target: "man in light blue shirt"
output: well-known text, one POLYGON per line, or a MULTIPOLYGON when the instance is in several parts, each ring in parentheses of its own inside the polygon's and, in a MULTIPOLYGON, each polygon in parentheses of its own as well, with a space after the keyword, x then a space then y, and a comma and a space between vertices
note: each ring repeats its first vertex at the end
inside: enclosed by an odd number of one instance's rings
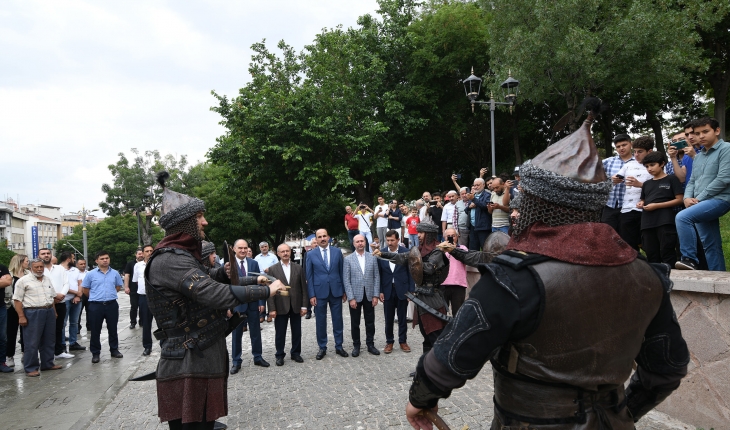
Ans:
POLYGON ((719 122, 713 118, 706 117, 692 122, 693 132, 703 149, 695 156, 691 177, 684 194, 684 202, 686 209, 678 213, 675 220, 680 244, 681 260, 675 264, 676 269, 693 270, 698 269, 697 247, 694 231, 698 232, 705 252, 709 271, 726 271, 719 225, 719 218, 730 210, 730 145, 719 138, 720 134, 719 122))
MULTIPOLYGON (((274 253, 269 252, 270 248, 268 242, 263 241, 259 243, 259 248, 261 253, 257 255, 254 259, 259 265, 260 270, 265 271, 279 261, 274 253)), ((260 314, 260 319, 266 317, 268 322, 272 322, 272 317, 268 315, 266 310, 264 307, 264 311, 260 314)))
POLYGON ((100 339, 101 330, 105 320, 108 332, 108 338, 111 356, 115 358, 122 358, 123 356, 118 349, 118 342, 117 325, 119 317, 119 306, 117 302, 117 292, 123 287, 123 280, 117 271, 109 267, 110 259, 108 252, 100 250, 96 255, 97 268, 87 273, 82 282, 83 294, 89 297, 87 312, 88 325, 91 332, 90 350, 92 354, 92 363, 98 363, 100 359, 101 344, 100 339))

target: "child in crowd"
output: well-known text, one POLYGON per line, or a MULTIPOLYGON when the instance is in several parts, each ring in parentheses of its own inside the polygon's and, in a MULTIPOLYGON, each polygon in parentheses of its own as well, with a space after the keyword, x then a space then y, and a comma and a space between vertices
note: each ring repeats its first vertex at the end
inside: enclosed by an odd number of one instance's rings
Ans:
POLYGON ((675 207, 683 203, 683 185, 674 174, 666 175, 664 167, 667 163, 667 158, 663 153, 653 152, 643 158, 642 163, 654 178, 644 182, 637 207, 643 210, 641 220, 641 226, 642 248, 646 254, 648 261, 654 263, 664 262, 674 268, 677 258, 676 250, 678 239, 675 221, 675 207))
POLYGON ((409 237, 409 249, 415 246, 415 248, 419 246, 418 236, 416 228, 420 221, 418 214, 417 209, 413 208, 411 211, 411 215, 406 221, 409 237))
POLYGON ((642 211, 637 205, 641 195, 642 184, 652 178, 646 168, 641 164, 644 158, 648 154, 652 153, 654 146, 654 139, 649 136, 642 136, 632 142, 633 154, 633 159, 627 162, 612 179, 614 183, 625 182, 626 186, 622 207, 619 216, 619 234, 623 240, 633 248, 638 251, 641 240, 641 223, 642 211))

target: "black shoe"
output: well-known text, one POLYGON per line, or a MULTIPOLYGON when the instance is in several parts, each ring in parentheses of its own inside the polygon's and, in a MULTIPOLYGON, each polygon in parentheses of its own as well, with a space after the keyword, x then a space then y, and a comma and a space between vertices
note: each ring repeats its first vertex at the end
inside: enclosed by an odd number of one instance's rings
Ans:
POLYGON ((304 361, 302 357, 298 355, 290 357, 292 360, 298 363, 303 363, 304 361))
POLYGON ((376 348, 375 349, 374 345, 369 345, 367 348, 368 352, 374 355, 380 355, 380 351, 376 348))
POLYGON ((99 354, 94 354, 92 357, 92 363, 99 363, 100 359, 100 358, 99 354))
POLYGON ((85 347, 80 345, 76 342, 77 343, 74 343, 69 346, 69 350, 74 351, 82 351, 88 349, 85 347))
POLYGON ((284 359, 282 358, 276 358, 275 364, 278 366, 283 366, 284 364, 284 359))
POLYGON ((116 351, 111 352, 111 357, 116 358, 123 358, 123 356, 118 350, 116 351))
POLYGON ((412 318, 408 318, 406 319, 407 323, 411 323, 413 322, 412 318))
POLYGON ((312 315, 311 309, 310 311, 307 311, 305 318, 306 319, 311 319, 312 315))
POLYGON ((143 352, 144 357, 145 356, 149 356, 151 353, 151 348, 145 348, 143 352))
POLYGON ((130 329, 134 329, 136 327, 136 323, 131 323, 129 327, 130 329))
POLYGON ((341 349, 336 349, 336 353, 341 356, 343 357, 347 357, 349 356, 347 352, 344 349, 340 348, 341 349))
POLYGON ((675 263, 675 268, 679 270, 698 270, 698 264, 693 261, 689 259, 682 259, 682 260, 675 263))
POLYGON ((240 371, 241 367, 240 365, 234 365, 231 367, 230 374, 233 374, 231 375, 238 373, 240 371))
POLYGON ((415 370, 413 373, 412 371, 409 375, 410 378, 414 378, 416 374, 415 370))
MULTIPOLYGON (((360 347, 356 347, 358 346, 354 347, 351 353, 352 357, 358 357, 360 353, 360 347)), ((339 351, 338 352, 339 354, 339 351)))
POLYGON ((260 360, 256 361, 254 361, 254 365, 264 367, 269 367, 270 365, 269 363, 262 358, 260 360))
POLYGON ((326 349, 320 349, 316 356, 316 360, 321 360, 326 354, 326 349))
POLYGON ((213 429, 216 430, 225 430, 228 428, 227 425, 217 421, 216 422, 215 420, 213 429))

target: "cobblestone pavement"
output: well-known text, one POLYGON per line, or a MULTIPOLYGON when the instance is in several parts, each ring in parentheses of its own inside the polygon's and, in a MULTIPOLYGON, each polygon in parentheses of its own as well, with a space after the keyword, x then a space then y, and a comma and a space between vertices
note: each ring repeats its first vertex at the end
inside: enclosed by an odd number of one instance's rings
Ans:
MULTIPOLYGON (((274 365, 274 323, 262 323, 263 357, 272 364, 269 368, 253 366, 248 335, 244 332, 244 360, 241 372, 229 378, 229 415, 221 420, 232 429, 354 429, 409 428, 403 413, 411 380, 407 376, 413 369, 421 352, 418 329, 408 329, 408 340, 413 352, 408 355, 397 348, 389 355, 374 356, 366 352, 355 358, 343 358, 335 355, 329 324, 330 340, 327 357, 316 362, 315 317, 303 321, 302 355, 305 361, 300 364, 287 359, 283 368, 274 365)), ((90 429, 167 429, 158 421, 155 382, 131 382, 121 386, 105 407, 99 409, 98 415, 90 425, 90 429)), ((485 371, 440 403, 440 415, 456 430, 468 425, 470 429, 488 429, 492 418, 492 377, 487 365, 485 371)), ((694 429, 659 413, 652 413, 636 425, 639 430, 694 429)), ((143 357, 136 362, 137 369, 128 374, 137 376, 153 371, 159 358, 159 349, 155 348, 151 357, 143 357)), ((376 346, 382 350, 384 344, 382 307, 376 308, 376 346)), ((349 351, 352 346, 349 333, 349 312, 344 311, 345 336, 345 349, 349 351)), ((141 354, 141 338, 136 347, 131 347, 129 353, 141 354)))
MULTIPOLYGON (((267 368, 253 366, 248 335, 244 334, 244 360, 241 372, 229 378, 229 415, 222 420, 232 429, 353 429, 408 428, 403 413, 410 384, 408 373, 412 371, 421 352, 418 329, 409 329, 409 343, 414 352, 406 355, 397 346, 392 354, 376 356, 364 352, 359 358, 342 358, 335 354, 331 336, 327 357, 316 362, 315 319, 303 320, 303 364, 295 363, 287 358, 283 367, 274 366, 274 324, 262 323, 263 355, 272 365, 267 368)), ((159 349, 155 348, 151 357, 142 356, 141 329, 128 329, 129 297, 120 293, 119 340, 124 359, 109 358, 106 329, 102 331, 101 363, 92 365, 89 351, 76 352, 73 359, 56 361, 64 367, 58 371, 44 371, 39 378, 28 378, 23 374, 19 347, 15 357, 16 373, 0 375, 0 430, 41 429, 168 429, 157 419, 155 382, 128 382, 128 378, 154 371, 159 357, 159 349)), ((440 414, 455 430, 467 425, 472 429, 487 429, 492 417, 492 380, 488 365, 482 373, 440 404, 440 414)), ((659 413, 651 413, 636 426, 640 430, 694 429, 659 413)), ((376 309, 376 346, 382 350, 384 344, 382 306, 376 309)), ((351 349, 349 330, 349 312, 344 311, 345 349, 351 349)), ((88 347, 88 335, 78 341, 88 347)))

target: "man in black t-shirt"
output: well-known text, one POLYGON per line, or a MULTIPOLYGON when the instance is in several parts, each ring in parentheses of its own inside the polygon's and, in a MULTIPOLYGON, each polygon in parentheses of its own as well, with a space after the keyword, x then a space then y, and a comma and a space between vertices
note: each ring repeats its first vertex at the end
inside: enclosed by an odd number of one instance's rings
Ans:
POLYGON ((683 203, 683 185, 674 174, 668 175, 663 171, 667 161, 666 156, 659 152, 651 152, 641 161, 653 178, 643 183, 640 200, 636 207, 643 209, 641 220, 642 248, 646 254, 648 261, 652 263, 666 263, 673 267, 677 260, 676 247, 678 240, 675 222, 676 207, 683 203))
POLYGON ((434 223, 438 229, 437 238, 439 242, 443 242, 443 231, 441 221, 442 216, 443 212, 443 207, 441 203, 441 194, 437 192, 432 195, 433 200, 429 209, 429 212, 434 223))
POLYGON ((123 275, 124 281, 124 292, 130 296, 130 329, 134 329, 137 323, 138 305, 139 298, 137 290, 138 290, 138 283, 132 281, 132 278, 135 266, 137 262, 144 260, 144 255, 142 249, 138 248, 135 256, 135 260, 128 262, 125 267, 123 275))

